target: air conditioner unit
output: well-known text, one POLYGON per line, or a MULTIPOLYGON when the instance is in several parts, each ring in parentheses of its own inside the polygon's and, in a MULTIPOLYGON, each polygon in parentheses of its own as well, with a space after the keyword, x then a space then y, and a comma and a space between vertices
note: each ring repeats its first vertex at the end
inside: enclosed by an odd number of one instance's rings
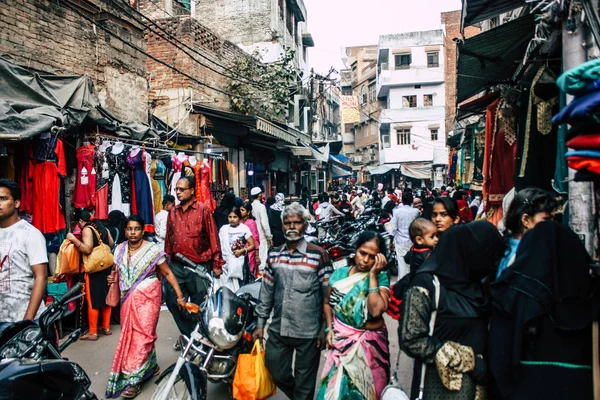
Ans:
POLYGON ((381 70, 388 70, 388 63, 381 63, 380 66, 381 66, 381 70))
POLYGON ((373 155, 374 154, 376 153, 375 149, 373 148, 372 147, 369 151, 369 153, 373 155))
POLYGON ((370 157, 370 161, 375 161, 376 160, 376 156, 375 155, 371 155, 370 157))

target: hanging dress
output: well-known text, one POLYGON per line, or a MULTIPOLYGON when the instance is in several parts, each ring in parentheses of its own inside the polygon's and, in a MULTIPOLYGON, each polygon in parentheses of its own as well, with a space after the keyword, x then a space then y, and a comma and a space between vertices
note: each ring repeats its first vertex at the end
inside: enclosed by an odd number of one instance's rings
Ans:
POLYGON ((42 233, 56 234, 66 228, 66 223, 61 206, 61 177, 66 177, 66 164, 64 154, 63 144, 61 140, 54 137, 46 139, 40 139, 37 148, 34 153, 34 159, 37 161, 34 167, 32 188, 33 192, 32 223, 42 233))
POLYGON ((106 150, 102 151, 100 145, 96 152, 96 161, 97 169, 96 182, 95 205, 96 209, 95 216, 97 219, 104 220, 108 219, 108 196, 109 188, 108 190, 109 175, 109 166, 106 157, 106 150))
POLYGON ((178 205, 179 201, 176 194, 176 184, 179 179, 180 179, 182 170, 183 162, 177 156, 173 156, 172 159, 173 176, 171 182, 171 192, 170 194, 174 196, 176 205, 178 205))
POLYGON ((109 166, 109 190, 108 194, 109 206, 109 212, 116 210, 122 211, 128 217, 131 212, 131 203, 132 189, 131 168, 127 161, 127 152, 124 147, 119 153, 113 154, 114 146, 106 150, 106 156, 109 166))
POLYGON ((200 190, 201 168, 201 164, 198 160, 195 165, 191 165, 189 159, 183 162, 183 167, 182 171, 185 176, 193 176, 195 180, 195 195, 196 199, 203 203, 200 190))
POLYGON ((160 190, 160 194, 161 210, 162 208, 162 199, 168 192, 166 184, 167 174, 167 169, 165 165, 162 160, 158 159, 156 162, 156 171, 154 176, 154 180, 156 180, 159 186, 160 190))
POLYGON ((72 202, 75 208, 81 208, 90 209, 94 207, 95 203, 95 197, 97 176, 95 167, 94 166, 94 158, 95 146, 92 144, 87 144, 76 149, 77 167, 77 175, 72 198, 72 202))
POLYGON ((151 172, 150 172, 153 197, 154 211, 154 215, 158 214, 162 209, 162 197, 163 197, 160 184, 157 178, 158 163, 163 163, 159 160, 153 160, 151 166, 151 172))
POLYGON ((216 208, 216 202, 212 195, 211 189, 210 188, 212 171, 209 164, 203 161, 200 168, 201 172, 200 183, 200 187, 199 189, 201 202, 207 206, 213 213, 216 208))
POLYGON ((133 167, 133 177, 135 189, 136 214, 144 219, 146 232, 153 232, 154 208, 152 202, 152 195, 150 185, 146 171, 146 162, 145 151, 139 150, 137 154, 132 156, 130 153, 127 157, 127 162, 133 167))

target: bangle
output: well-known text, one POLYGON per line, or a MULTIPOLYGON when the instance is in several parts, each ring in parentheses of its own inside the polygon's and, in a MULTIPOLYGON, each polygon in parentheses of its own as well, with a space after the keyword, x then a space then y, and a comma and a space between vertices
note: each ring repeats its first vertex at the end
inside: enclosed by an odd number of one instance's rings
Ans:
POLYGON ((177 301, 184 300, 185 302, 185 298, 183 297, 179 297, 178 296, 177 301))
POLYGON ((377 293, 379 292, 379 288, 377 287, 373 288, 369 288, 368 291, 369 295, 371 293, 377 293))
POLYGON ((329 327, 325 329, 324 332, 327 333, 333 330, 333 327, 329 327))

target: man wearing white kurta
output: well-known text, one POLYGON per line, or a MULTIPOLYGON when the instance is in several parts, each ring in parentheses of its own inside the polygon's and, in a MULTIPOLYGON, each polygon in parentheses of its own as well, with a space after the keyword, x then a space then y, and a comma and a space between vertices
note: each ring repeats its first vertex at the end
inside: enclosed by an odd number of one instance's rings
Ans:
POLYGON ((266 208, 262 203, 262 199, 263 195, 262 190, 258 187, 252 188, 250 193, 252 201, 252 214, 255 218, 260 238, 259 256, 261 261, 259 268, 261 272, 266 265, 268 256, 268 250, 272 245, 272 236, 269 224, 266 208))

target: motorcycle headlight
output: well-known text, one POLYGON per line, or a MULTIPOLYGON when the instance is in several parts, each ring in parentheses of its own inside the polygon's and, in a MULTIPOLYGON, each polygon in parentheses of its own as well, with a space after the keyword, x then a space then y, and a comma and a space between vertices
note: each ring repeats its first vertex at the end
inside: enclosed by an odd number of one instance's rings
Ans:
POLYGON ((32 325, 16 335, 3 346, 0 350, 0 358, 3 359, 27 356, 31 358, 36 358, 37 354, 26 354, 30 353, 35 342, 41 336, 41 330, 38 326, 32 325))
POLYGON ((213 317, 208 320, 207 329, 209 338, 214 344, 223 349, 228 349, 234 347, 236 343, 240 340, 243 331, 236 335, 233 335, 227 332, 225 328, 224 319, 217 317, 213 317))

